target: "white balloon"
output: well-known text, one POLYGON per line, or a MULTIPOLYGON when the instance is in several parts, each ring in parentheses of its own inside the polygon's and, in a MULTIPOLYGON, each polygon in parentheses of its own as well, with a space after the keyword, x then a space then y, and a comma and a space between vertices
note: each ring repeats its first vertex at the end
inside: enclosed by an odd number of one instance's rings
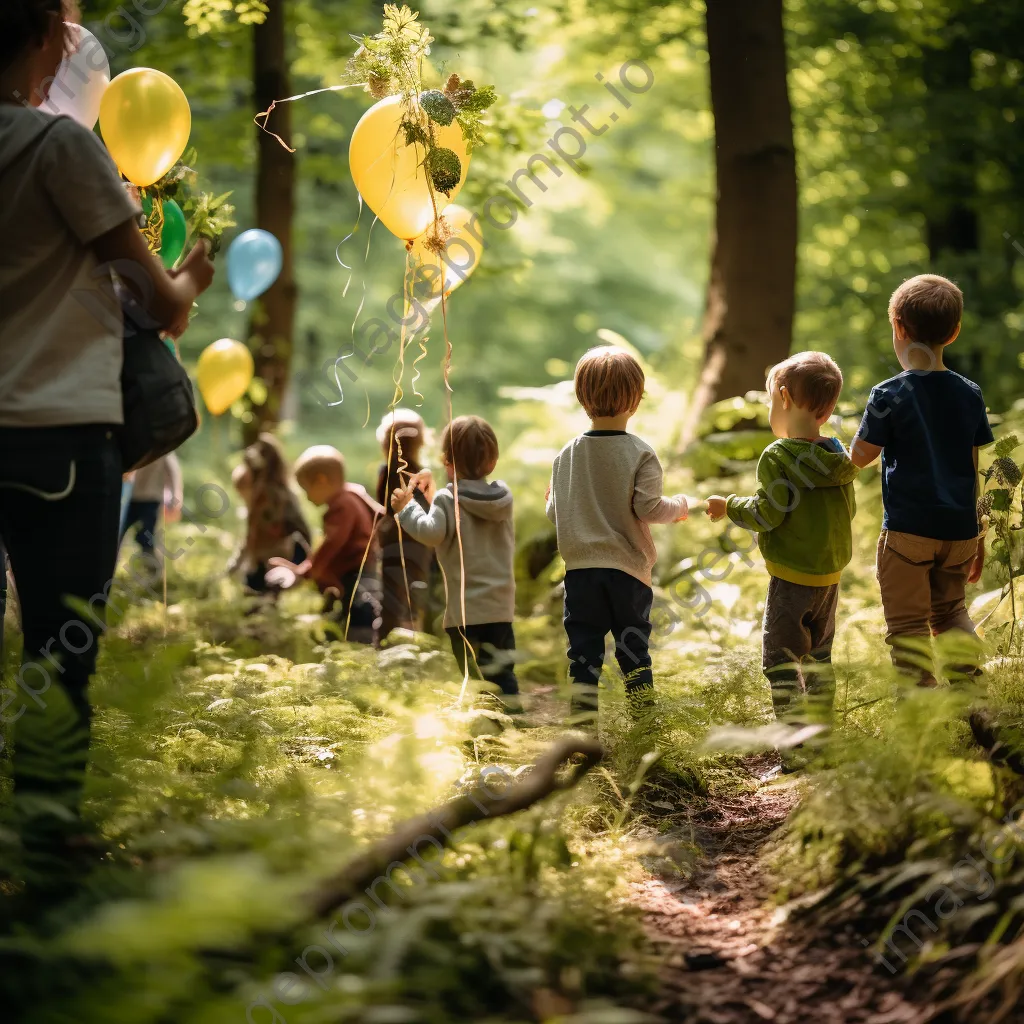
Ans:
POLYGON ((50 87, 47 98, 41 105, 41 109, 47 113, 69 115, 91 131, 98 121, 101 100, 110 80, 110 69, 106 54, 100 41, 84 27, 79 25, 68 25, 75 48, 62 62, 50 87))

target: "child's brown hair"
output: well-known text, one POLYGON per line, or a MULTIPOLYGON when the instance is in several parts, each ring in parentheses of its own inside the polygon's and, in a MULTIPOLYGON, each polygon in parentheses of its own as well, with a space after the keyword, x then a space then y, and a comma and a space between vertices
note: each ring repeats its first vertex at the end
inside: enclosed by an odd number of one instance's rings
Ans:
POLYGON ((939 275, 925 274, 907 280, 896 289, 890 300, 888 311, 890 322, 901 326, 911 341, 933 347, 945 344, 953 337, 962 320, 963 308, 963 293, 955 283, 939 275))
POLYGON ((575 370, 574 379, 576 397, 591 418, 611 417, 633 412, 639 405, 644 393, 645 375, 638 361, 627 351, 610 346, 592 348, 580 358, 575 370))
POLYGON ((473 415, 456 417, 444 430, 441 443, 442 456, 446 464, 454 465, 457 477, 466 480, 482 479, 492 472, 496 465, 499 455, 498 441, 492 427, 483 418, 473 415))
POLYGON ((809 351, 796 354, 770 368, 767 381, 769 393, 774 386, 785 387, 798 408, 811 412, 818 419, 827 418, 833 411, 841 393, 843 385, 843 376, 839 367, 831 357, 824 353, 815 351, 809 351))

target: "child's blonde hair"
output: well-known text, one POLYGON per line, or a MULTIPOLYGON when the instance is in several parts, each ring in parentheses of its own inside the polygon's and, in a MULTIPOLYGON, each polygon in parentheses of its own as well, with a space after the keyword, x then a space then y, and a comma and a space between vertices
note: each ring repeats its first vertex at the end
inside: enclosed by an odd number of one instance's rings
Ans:
POLYGON ((426 426, 422 417, 413 410, 398 408, 385 415, 376 431, 376 438, 386 456, 390 453, 397 454, 397 448, 400 443, 403 456, 407 458, 414 457, 420 450, 425 442, 426 426))
POLYGON ((591 418, 611 417, 634 412, 644 395, 645 375, 638 361, 628 351, 610 346, 594 347, 583 355, 577 364, 574 376, 576 398, 591 418))
POLYGON ((841 370, 832 358, 824 353, 813 350, 796 354, 772 367, 768 372, 767 387, 770 394, 774 386, 785 387, 798 408, 812 413, 819 420, 831 415, 842 391, 843 379, 841 370))
POLYGON ((299 483, 309 482, 321 475, 340 484, 345 483, 345 462, 342 453, 330 445, 314 445, 302 452, 295 464, 295 476, 299 483))

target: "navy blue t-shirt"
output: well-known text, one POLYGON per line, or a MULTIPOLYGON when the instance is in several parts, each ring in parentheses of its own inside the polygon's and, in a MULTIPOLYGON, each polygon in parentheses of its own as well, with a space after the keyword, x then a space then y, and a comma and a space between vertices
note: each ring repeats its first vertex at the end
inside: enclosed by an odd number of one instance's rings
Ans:
POLYGON ((968 540, 979 534, 976 506, 977 477, 973 449, 993 442, 981 390, 976 384, 951 370, 922 372, 907 371, 873 388, 857 437, 882 448, 883 529, 942 540, 968 540))

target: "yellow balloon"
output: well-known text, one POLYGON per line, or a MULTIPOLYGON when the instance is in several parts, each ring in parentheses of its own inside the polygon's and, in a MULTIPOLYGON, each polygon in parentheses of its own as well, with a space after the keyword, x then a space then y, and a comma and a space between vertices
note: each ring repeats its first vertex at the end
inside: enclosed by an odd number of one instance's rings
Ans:
POLYGON ((455 121, 446 126, 432 125, 437 146, 452 150, 461 162, 461 179, 448 195, 432 192, 423 163, 425 153, 422 145, 407 145, 400 125, 406 111, 398 95, 381 100, 363 114, 352 133, 349 154, 352 178, 363 199, 391 232, 403 240, 410 241, 423 234, 434 219, 436 206, 438 210, 455 198, 465 181, 470 158, 461 129, 455 121))
POLYGON ((104 142, 124 176, 140 188, 151 185, 165 175, 181 156, 188 142, 191 128, 191 113, 187 98, 176 82, 164 73, 149 68, 136 68, 120 74, 110 82, 101 100, 99 122, 104 142))
POLYGON ((210 414, 220 415, 229 409, 231 405, 246 393, 254 376, 254 363, 252 355, 248 348, 240 342, 225 338, 212 343, 203 350, 198 361, 196 373, 197 384, 210 414))
POLYGON ((480 219, 461 206, 452 203, 443 210, 440 235, 436 232, 433 223, 412 245, 410 251, 413 262, 413 297, 431 308, 439 302, 443 291, 445 298, 472 274, 479 264, 484 246, 480 226, 480 219), (435 239, 445 238, 443 249, 439 251, 435 239))

